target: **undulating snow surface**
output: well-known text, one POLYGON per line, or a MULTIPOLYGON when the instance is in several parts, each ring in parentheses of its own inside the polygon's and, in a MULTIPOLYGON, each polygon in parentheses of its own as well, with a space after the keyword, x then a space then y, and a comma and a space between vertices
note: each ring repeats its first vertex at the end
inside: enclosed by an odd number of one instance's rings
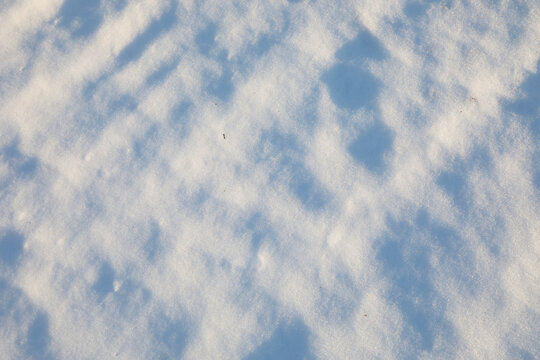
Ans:
POLYGON ((0 9, 0 359, 540 359, 540 4, 539 0, 253 0, 1 0, 0 9))

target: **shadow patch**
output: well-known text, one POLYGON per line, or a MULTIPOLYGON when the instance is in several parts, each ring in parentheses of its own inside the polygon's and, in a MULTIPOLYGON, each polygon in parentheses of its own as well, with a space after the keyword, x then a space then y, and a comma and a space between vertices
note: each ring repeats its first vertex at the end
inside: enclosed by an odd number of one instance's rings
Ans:
POLYGON ((312 211, 319 211, 326 207, 330 201, 330 197, 329 193, 319 182, 316 178, 306 167, 303 160, 303 154, 294 136, 290 134, 284 134, 274 129, 262 133, 259 142, 255 151, 255 159, 268 163, 269 173, 269 181, 286 184, 289 190, 295 197, 299 199, 305 208, 312 211))
POLYGON ((143 167, 147 166, 152 160, 156 158, 159 150, 159 131, 157 125, 154 125, 149 128, 141 138, 134 140, 133 145, 133 153, 134 159, 137 163, 143 167))
POLYGON ((51 357, 47 353, 50 342, 49 325, 48 315, 43 312, 39 311, 38 312, 28 329, 25 344, 26 352, 31 358, 38 359, 50 359, 51 357))
POLYGON ((93 34, 99 27, 103 19, 103 15, 100 8, 101 4, 101 0, 65 0, 60 9, 58 15, 59 19, 58 26, 70 32, 72 37, 79 38, 87 37, 93 34))
MULTIPOLYGON (((388 219, 389 232, 378 240, 376 260, 380 263, 381 272, 391 283, 387 296, 400 310, 405 324, 403 336, 403 341, 411 345, 411 352, 409 356, 416 358, 424 351, 433 351, 436 339, 443 338, 450 343, 455 341, 454 330, 450 323, 445 319, 446 303, 444 298, 440 296, 434 285, 433 274, 440 272, 439 268, 434 269, 430 260, 436 253, 430 239, 431 235, 424 230, 405 222, 398 222, 388 219)), ((447 256, 454 256, 459 254, 452 253, 447 256)), ((436 240, 444 243, 445 239, 436 240)), ((422 218, 419 222, 428 220, 422 218)))
POLYGON ((49 318, 46 312, 40 310, 34 306, 24 292, 2 279, 0 279, 0 324, 2 324, 2 333, 6 335, 6 339, 15 339, 13 343, 6 342, 2 343, 11 348, 16 349, 16 353, 20 355, 16 358, 28 359, 51 360, 55 358, 51 352, 50 348, 51 338, 49 327, 49 318))
POLYGON ((152 358, 161 359, 179 359, 182 355, 187 344, 188 336, 188 325, 183 321, 176 318, 171 318, 161 313, 150 320, 148 328, 151 335, 154 340, 152 345, 153 349, 151 350, 152 358))
POLYGON ((163 33, 170 30, 177 22, 176 9, 177 11, 177 3, 173 2, 169 9, 162 14, 159 18, 151 22, 151 24, 129 44, 121 51, 117 58, 117 67, 122 68, 128 64, 140 58, 144 52, 151 44, 155 40, 163 33))
POLYGON ((274 230, 270 226, 264 218, 262 214, 257 212, 248 219, 245 224, 245 229, 242 229, 241 232, 247 231, 250 235, 250 240, 252 248, 255 254, 266 239, 273 239, 276 235, 274 230))
POLYGON ((14 139, 11 143, 0 150, 0 159, 7 161, 9 167, 15 174, 15 176, 24 179, 28 179, 34 177, 39 167, 39 160, 35 157, 30 157, 25 155, 20 152, 19 147, 19 139, 14 139))
POLYGON ((329 90, 330 96, 335 105, 343 109, 356 110, 365 107, 369 107, 373 106, 380 90, 380 82, 372 75, 368 72, 350 65, 344 64, 337 64, 324 73, 321 79, 325 83, 329 90))
POLYGON ((209 79, 207 84, 206 90, 209 94, 225 102, 231 98, 234 91, 234 84, 232 80, 233 74, 228 68, 225 68, 222 73, 220 77, 216 79, 209 79))
POLYGON ((388 55, 386 50, 379 40, 368 31, 366 30, 359 32, 356 38, 343 45, 336 53, 336 58, 341 61, 346 62, 355 62, 367 59, 371 59, 380 61, 386 59, 388 55))
POLYGON ((213 23, 211 23, 208 25, 196 35, 195 40, 196 45, 200 53, 206 56, 210 56, 211 51, 215 46, 215 37, 217 33, 217 26, 213 23))
POLYGON ((309 360, 316 359, 315 355, 311 352, 309 338, 310 333, 308 328, 302 321, 298 319, 290 323, 282 323, 274 332, 271 338, 258 347, 249 355, 244 358, 244 360, 272 360, 276 359, 285 360, 309 360))
POLYGON ((451 171, 444 171, 437 177, 436 184, 444 190, 452 199, 458 208, 465 209, 467 200, 466 196, 466 182, 464 178, 461 174, 451 171))
POLYGON ((518 97, 514 100, 503 101, 504 109, 519 116, 519 120, 530 130, 533 138, 537 143, 540 142, 540 91, 537 89, 540 89, 540 60, 537 64, 537 68, 536 72, 528 76, 523 82, 520 87, 520 91, 518 97))
POLYGON ((1 235, 0 240, 0 262, 12 268, 16 266, 23 252, 24 244, 24 237, 19 233, 13 230, 9 230, 1 235))
POLYGON ((159 226, 156 222, 152 222, 150 226, 149 236, 143 247, 143 250, 146 256, 147 260, 151 262, 155 262, 157 257, 161 250, 161 230, 159 226))
POLYGON ((353 281, 347 273, 338 273, 335 278, 331 288, 329 289, 321 288, 321 306, 320 308, 328 320, 333 322, 340 323, 352 319, 357 307, 357 303, 359 298, 359 293, 353 281))
POLYGON ((151 291, 130 280, 124 282, 117 292, 115 292, 112 300, 113 308, 113 314, 123 320, 135 319, 149 303, 152 297, 151 291))
POLYGON ((393 147, 394 135, 390 129, 381 122, 377 122, 363 131, 362 131, 354 141, 350 143, 347 149, 349 153, 355 161, 370 171, 380 176, 384 171, 386 167, 385 159, 391 151, 393 147))
POLYGON ((109 263, 105 262, 102 265, 99 271, 97 280, 95 282, 92 287, 92 289, 97 295, 99 300, 103 300, 108 294, 114 292, 114 280, 115 274, 114 270, 109 263))
POLYGON ((152 86, 160 84, 165 81, 169 74, 173 72, 177 67, 179 63, 178 59, 167 63, 162 64, 159 68, 147 77, 146 82, 147 86, 152 86))

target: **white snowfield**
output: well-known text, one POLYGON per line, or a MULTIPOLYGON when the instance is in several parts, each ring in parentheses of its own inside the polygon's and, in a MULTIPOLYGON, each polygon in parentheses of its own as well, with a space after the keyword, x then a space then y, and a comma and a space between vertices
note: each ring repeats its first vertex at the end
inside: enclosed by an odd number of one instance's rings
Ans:
POLYGON ((540 359, 540 2, 536 0, 130 0, 1 0, 0 5, 0 359, 523 359, 540 359))

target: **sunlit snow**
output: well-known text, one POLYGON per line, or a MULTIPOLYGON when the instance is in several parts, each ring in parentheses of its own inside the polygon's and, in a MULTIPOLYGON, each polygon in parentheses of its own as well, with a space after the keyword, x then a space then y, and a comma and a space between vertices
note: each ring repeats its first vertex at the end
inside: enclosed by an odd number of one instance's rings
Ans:
POLYGON ((540 359, 540 1, 533 0, 1 0, 0 5, 0 359, 280 359, 540 359))

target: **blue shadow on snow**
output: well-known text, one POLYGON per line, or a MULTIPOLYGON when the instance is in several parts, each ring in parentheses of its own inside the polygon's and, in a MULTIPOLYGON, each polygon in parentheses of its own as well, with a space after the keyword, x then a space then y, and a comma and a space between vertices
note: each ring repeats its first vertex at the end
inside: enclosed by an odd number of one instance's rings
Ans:
POLYGON ((232 72, 225 64, 225 66, 220 77, 215 79, 208 78, 208 85, 205 90, 211 95, 225 102, 230 99, 234 91, 234 84, 232 80, 232 72))
POLYGON ((382 122, 377 122, 361 132, 354 141, 349 144, 347 148, 349 153, 355 161, 363 166, 370 171, 380 176, 384 171, 386 167, 386 163, 385 159, 387 154, 391 152, 393 146, 394 136, 393 132, 382 122))
POLYGON ((115 274, 114 270, 109 263, 105 262, 101 265, 96 282, 93 284, 92 288, 98 296, 99 299, 101 300, 114 291, 114 280, 115 274))
POLYGON ((19 289, 13 286, 8 282, 0 278, 0 324, 7 326, 11 324, 15 325, 15 330, 17 334, 17 340, 12 344, 17 348, 20 355, 25 355, 20 358, 28 359, 51 360, 55 358, 50 351, 50 345, 51 339, 49 327, 49 318, 47 313, 36 308, 25 294, 19 289))
POLYGON ((259 34, 253 43, 248 44, 244 52, 232 59, 233 66, 236 73, 245 74, 250 73, 253 69, 255 64, 259 59, 267 54, 273 47, 281 42, 285 38, 290 27, 290 21, 287 13, 283 13, 284 21, 283 25, 278 29, 272 29, 268 32, 259 34))
POLYGON ((149 320, 148 328, 149 332, 153 339, 151 353, 152 358, 159 359, 180 359, 188 342, 188 325, 183 320, 176 318, 172 318, 164 314, 160 314, 153 317, 149 320))
POLYGON ((9 167, 14 172, 16 177, 26 179, 30 178, 34 176, 39 166, 39 160, 36 158, 27 156, 21 153, 19 149, 19 139, 15 139, 8 145, 0 150, 0 155, 6 159, 9 167))
POLYGON ((327 85, 332 101, 339 107, 343 109, 355 110, 365 107, 374 105, 375 100, 378 95, 380 87, 380 82, 370 73, 364 70, 348 64, 336 64, 322 75, 321 80, 327 85))
POLYGON ((159 149, 158 138, 159 140, 159 130, 157 125, 152 125, 147 130, 142 137, 134 140, 133 145, 133 155, 135 159, 140 165, 144 166, 148 165, 150 161, 154 159, 159 149))
POLYGON ((27 330, 27 340, 25 344, 27 354, 33 359, 50 359, 52 358, 48 351, 50 342, 49 323, 48 317, 46 313, 39 311, 27 330))
POLYGON ((468 173, 474 169, 479 169, 485 172, 490 172, 492 165, 492 160, 487 150, 479 148, 473 150, 467 158, 463 159, 454 159, 447 170, 442 170, 436 179, 436 183, 451 199, 459 211, 465 214, 468 212, 471 205, 471 200, 469 196, 468 173))
POLYGON ((182 100, 174 106, 171 110, 169 121, 169 128, 174 131, 175 135, 178 139, 184 139, 191 133, 192 123, 190 115, 193 107, 193 102, 186 100, 182 100))
POLYGON ((299 199, 304 207, 312 211, 318 211, 323 209, 330 201, 330 197, 328 191, 318 182, 316 178, 306 167, 303 162, 302 153, 298 145, 294 136, 288 134, 284 134, 276 130, 264 131, 259 141, 258 147, 255 151, 255 155, 258 161, 263 161, 268 164, 270 177, 269 178, 270 182, 276 181, 287 184, 290 192, 299 199))
MULTIPOLYGON (((533 185, 539 192, 540 190, 540 164, 536 164, 538 165, 535 165, 535 169, 533 174, 533 178, 532 183, 533 181, 533 185)), ((536 162, 540 162, 540 161, 538 161, 536 162)))
POLYGON ((376 98, 379 94, 381 85, 379 80, 374 77, 371 73, 363 69, 362 66, 365 61, 370 59, 380 61, 385 59, 388 55, 386 50, 379 40, 366 30, 359 32, 356 38, 344 44, 335 54, 336 58, 339 62, 337 63, 321 76, 321 81, 327 85, 332 100, 339 108, 350 110, 357 110, 363 107, 372 108, 376 98))
POLYGON ((540 60, 537 64, 537 69, 535 73, 529 75, 523 82, 520 87, 520 95, 515 100, 508 100, 503 103, 505 110, 518 115, 520 120, 528 127, 533 137, 537 144, 540 143, 540 64, 540 60))
POLYGON ((148 261, 153 263, 156 259, 161 250, 161 236, 162 238, 161 230, 157 222, 153 221, 150 225, 149 235, 145 243, 142 248, 145 254, 148 261))
POLYGON ((179 61, 178 59, 172 61, 164 63, 155 71, 147 77, 146 82, 147 86, 151 86, 159 84, 163 82, 171 72, 172 72, 177 68, 179 61))
POLYGON ((245 224, 245 229, 250 233, 250 237, 251 247, 254 253, 256 253, 265 239, 272 239, 276 236, 274 231, 264 218, 261 213, 258 212, 249 217, 245 224))
POLYGON ((436 182, 452 199, 458 208, 462 210, 466 208, 466 204, 467 200, 466 195, 467 184, 466 183, 463 175, 458 172, 450 171, 443 171, 437 178, 436 182))
POLYGON ((137 100, 132 96, 128 94, 123 94, 109 100, 108 106, 111 112, 115 112, 124 110, 128 112, 133 112, 137 107, 137 100))
POLYGON ((353 319, 356 310, 359 297, 359 292, 353 280, 347 273, 341 272, 336 275, 331 287, 329 289, 321 288, 320 305, 320 310, 330 322, 339 323, 346 322, 353 319))
POLYGON ((100 8, 101 4, 101 0, 65 0, 62 5, 59 11, 59 21, 58 26, 71 32, 71 35, 76 38, 88 37, 96 31, 100 25, 103 19, 103 15, 100 8))
POLYGON ((122 283, 119 289, 115 292, 111 303, 113 307, 112 313, 115 318, 126 320, 135 319, 140 315, 142 310, 148 305, 151 299, 152 295, 150 290, 131 280, 127 280, 122 283))
POLYGON ((451 324, 446 318, 446 301, 439 293, 434 285, 433 274, 442 274, 465 284, 464 288, 474 292, 475 284, 471 283, 469 279, 470 272, 474 270, 471 257, 464 241, 451 229, 431 221, 426 211, 420 211, 414 223, 402 222, 397 222, 389 218, 387 222, 389 231, 377 241, 376 248, 377 252, 376 259, 379 263, 382 273, 391 283, 387 297, 394 302, 401 312, 405 323, 403 341, 409 344, 410 357, 415 358, 425 351, 429 352, 433 350, 437 337, 451 343, 455 341, 454 330, 451 324), (432 265, 432 257, 437 257, 436 265, 432 265))
POLYGON ((227 60, 227 50, 221 50, 216 46, 215 37, 217 33, 217 27, 214 23, 210 23, 196 35, 195 40, 196 45, 200 53, 208 57, 212 57, 221 64, 221 73, 217 76, 214 74, 206 74, 204 81, 206 84, 205 91, 210 95, 215 97, 224 102, 230 100, 235 89, 234 84, 232 80, 233 76, 232 63, 227 60))
POLYGON ((24 242, 24 237, 19 233, 13 230, 8 230, 1 236, 0 241, 0 262, 5 264, 10 267, 14 267, 17 263, 23 252, 24 242))
POLYGON ((244 358, 244 360, 272 360, 276 359, 285 360, 310 360, 316 358, 310 349, 309 338, 310 333, 308 328, 300 319, 293 322, 281 324, 274 332, 271 338, 261 345, 253 352, 244 358))
POLYGON ((210 23, 196 35, 195 40, 196 45, 200 53, 206 56, 210 56, 212 50, 215 46, 215 37, 217 33, 217 27, 214 23, 210 23))
POLYGON ((377 38, 365 29, 364 31, 359 32, 356 38, 346 43, 337 51, 335 55, 338 60, 345 62, 355 62, 360 60, 371 59, 379 61, 386 59, 388 56, 387 51, 377 38))
POLYGON ((149 45, 163 33, 171 29, 176 24, 177 20, 176 9, 177 11, 177 3, 173 2, 169 9, 162 14, 159 18, 151 22, 151 24, 129 44, 121 51, 117 58, 117 67, 121 68, 131 62, 140 58, 149 45))

